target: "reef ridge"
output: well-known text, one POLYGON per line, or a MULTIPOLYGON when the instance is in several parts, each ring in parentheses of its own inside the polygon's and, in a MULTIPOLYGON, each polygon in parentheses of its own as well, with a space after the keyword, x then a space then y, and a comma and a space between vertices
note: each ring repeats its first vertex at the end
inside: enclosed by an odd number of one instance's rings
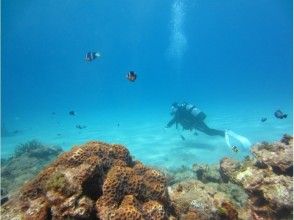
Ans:
POLYGON ((133 161, 127 149, 123 146, 114 144, 112 145, 100 142, 90 142, 80 146, 74 147, 71 151, 63 153, 59 158, 46 168, 34 179, 21 188, 20 192, 2 206, 1 211, 3 219, 109 219, 113 220, 134 219, 173 219, 173 208, 167 191, 166 180, 165 176, 158 171, 147 167, 137 161, 133 161))

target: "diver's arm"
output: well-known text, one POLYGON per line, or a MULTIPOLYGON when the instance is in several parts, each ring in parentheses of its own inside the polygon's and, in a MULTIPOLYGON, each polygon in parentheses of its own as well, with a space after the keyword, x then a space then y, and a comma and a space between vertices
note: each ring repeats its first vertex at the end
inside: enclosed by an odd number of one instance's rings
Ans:
POLYGON ((176 119, 174 118, 170 120, 166 126, 168 128, 170 128, 176 121, 176 119))

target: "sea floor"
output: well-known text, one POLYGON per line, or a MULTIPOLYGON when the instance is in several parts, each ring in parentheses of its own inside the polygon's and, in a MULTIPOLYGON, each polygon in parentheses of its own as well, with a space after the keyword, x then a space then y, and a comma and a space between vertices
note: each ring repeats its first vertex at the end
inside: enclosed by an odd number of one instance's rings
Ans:
MULTIPOLYGON (((125 111, 116 111, 90 112, 86 110, 81 110, 76 112, 76 116, 70 116, 67 111, 56 111, 54 115, 50 112, 43 114, 34 115, 31 117, 23 117, 19 116, 11 117, 8 130, 12 131, 17 130, 16 134, 1 138, 1 149, 2 157, 7 157, 12 154, 17 145, 33 139, 36 139, 47 145, 59 145, 65 150, 69 150, 72 146, 85 143, 92 140, 97 140, 109 143, 116 143, 121 144, 127 147, 133 157, 148 165, 174 169, 183 166, 187 166, 191 167, 193 163, 218 163, 220 159, 226 156, 238 159, 242 159, 249 153, 249 149, 244 149, 235 142, 239 149, 238 153, 232 151, 227 145, 224 138, 220 137, 210 137, 200 132, 196 135, 189 131, 184 131, 180 128, 165 128, 166 123, 171 119, 168 110, 164 108, 158 109, 144 109, 144 111, 132 111, 132 115, 125 111), (75 125, 88 126, 83 129, 77 129, 75 125)), ((211 111, 205 111, 208 116, 205 121, 211 128, 225 129, 229 129, 248 138, 252 144, 263 141, 278 141, 284 133, 293 134, 292 120, 293 121, 291 109, 287 109, 289 114, 288 118, 281 120, 277 119, 273 116, 274 108, 259 109, 255 108, 251 111, 243 107, 232 109, 235 111, 230 111, 231 107, 227 107, 215 109, 211 108, 211 111), (260 121, 261 117, 267 117, 267 122, 260 121)))

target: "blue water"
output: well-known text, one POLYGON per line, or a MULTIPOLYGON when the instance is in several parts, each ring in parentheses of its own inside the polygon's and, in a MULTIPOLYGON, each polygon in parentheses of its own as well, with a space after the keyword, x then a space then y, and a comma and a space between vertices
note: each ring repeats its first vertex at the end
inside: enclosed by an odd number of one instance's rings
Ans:
POLYGON ((10 132, 17 130, 17 134, 1 137, 1 151, 3 157, 10 155, 18 144, 33 139, 37 139, 46 144, 57 144, 68 150, 74 145, 93 140, 125 144, 135 158, 148 164, 168 167, 191 164, 197 162, 215 163, 224 156, 242 158, 246 153, 235 154, 227 147, 223 138, 208 136, 200 133, 197 137, 190 132, 163 128, 170 119, 169 110, 170 104, 175 101, 185 101, 196 105, 207 114, 206 123, 213 128, 230 129, 248 138, 252 142, 279 140, 284 133, 293 133, 293 68, 292 1, 259 0, 255 1, 239 0, 220 1, 216 0, 160 0, 139 1, 125 0, 110 1, 106 0, 64 0, 36 1, 4 0, 2 4, 2 38, 1 123, 10 132), (84 56, 87 51, 100 51, 101 58, 90 63, 85 63, 84 56), (139 76, 135 83, 128 82, 124 77, 129 70, 135 70, 139 76), (288 114, 288 119, 279 120, 272 115, 278 108, 288 114), (87 125, 86 129, 79 130, 74 126, 78 124, 87 125), (67 113, 73 109, 77 114, 74 118, 67 113), (261 117, 268 117, 265 123, 260 122, 261 117), (180 135, 184 136, 186 140, 181 140, 180 135))

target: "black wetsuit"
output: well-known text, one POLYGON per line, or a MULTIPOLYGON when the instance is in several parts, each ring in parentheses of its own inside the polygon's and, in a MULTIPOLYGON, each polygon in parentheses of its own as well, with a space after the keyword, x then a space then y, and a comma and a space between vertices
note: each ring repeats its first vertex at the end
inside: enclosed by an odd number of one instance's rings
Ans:
POLYGON ((220 136, 224 137, 225 135, 225 131, 210 128, 205 124, 204 120, 206 117, 205 113, 201 112, 195 116, 192 113, 193 106, 192 108, 188 110, 186 109, 186 105, 182 105, 177 107, 176 111, 174 113, 173 117, 168 123, 166 127, 170 127, 174 124, 176 124, 176 129, 178 126, 178 124, 182 125, 183 129, 188 130, 194 130, 192 129, 198 130, 208 135, 213 136, 217 135, 220 136))

